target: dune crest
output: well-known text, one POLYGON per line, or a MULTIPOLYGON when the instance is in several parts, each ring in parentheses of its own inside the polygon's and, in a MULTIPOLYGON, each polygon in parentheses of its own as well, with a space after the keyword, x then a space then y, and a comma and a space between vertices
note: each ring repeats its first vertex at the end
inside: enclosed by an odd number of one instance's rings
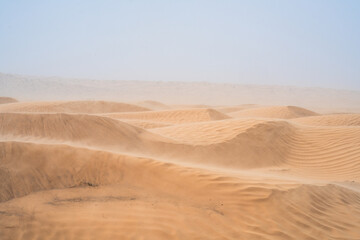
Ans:
POLYGON ((147 112, 127 113, 117 113, 107 114, 106 116, 113 118, 120 119, 131 119, 151 121, 158 122, 163 122, 173 124, 177 124, 193 122, 201 122, 206 121, 221 120, 229 118, 228 116, 213 109, 205 108, 200 108, 198 109, 180 109, 174 110, 152 111, 147 112))
POLYGON ((272 107, 263 107, 253 108, 242 110, 228 114, 232 117, 253 117, 274 118, 287 119, 303 117, 312 116, 318 115, 318 114, 312 111, 302 108, 294 106, 276 106, 272 107))
POLYGON ((16 103, 9 105, 4 105, 0 106, 0 112, 32 112, 71 113, 84 113, 93 114, 98 113, 121 112, 148 111, 150 109, 130 104, 117 102, 101 101, 58 101, 56 102, 26 102, 16 103))
POLYGON ((115 120, 110 118, 92 115, 56 113, 0 113, 0 134, 5 136, 9 139, 15 139, 35 141, 40 141, 42 140, 60 143, 62 142, 84 144, 82 145, 116 150, 125 151, 131 150, 136 151, 146 150, 146 145, 150 145, 154 142, 161 140, 161 138, 145 130, 120 121, 115 120))

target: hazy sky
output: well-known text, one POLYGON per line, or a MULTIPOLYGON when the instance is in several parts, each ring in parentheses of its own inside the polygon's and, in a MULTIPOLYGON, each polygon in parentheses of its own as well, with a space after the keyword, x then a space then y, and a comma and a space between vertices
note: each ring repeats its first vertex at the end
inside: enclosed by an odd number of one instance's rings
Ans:
POLYGON ((201 81, 308 86, 316 86, 351 89, 360 89, 360 1, 333 0, 289 0, 277 1, 263 0, 235 1, 219 0, 188 1, 122 0, 80 0, 36 1, 0 0, 0 72, 33 75, 128 80, 201 81))

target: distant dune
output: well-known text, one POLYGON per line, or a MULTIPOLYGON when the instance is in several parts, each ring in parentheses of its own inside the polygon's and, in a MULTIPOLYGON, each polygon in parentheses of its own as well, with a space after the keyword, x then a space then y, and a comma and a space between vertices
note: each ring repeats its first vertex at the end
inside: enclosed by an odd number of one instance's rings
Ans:
MULTIPOLYGON (((119 119, 123 122, 124 122, 128 123, 134 126, 146 129, 157 128, 165 127, 173 125, 174 124, 168 123, 167 123, 159 121, 144 120, 134 119, 126 119, 123 118, 119 119)), ((110 114, 109 117, 116 119, 118 118, 116 117, 112 117, 110 114)))
POLYGON ((0 96, 11 96, 23 101, 43 101, 66 100, 102 100, 140 103, 141 106, 155 110, 164 110, 164 106, 153 103, 158 102, 165 103, 165 105, 183 105, 178 108, 184 108, 184 105, 192 105, 191 107, 204 105, 208 108, 215 105, 225 105, 230 106, 247 104, 270 105, 282 106, 287 105, 297 106, 307 108, 313 111, 324 113, 345 112, 355 112, 360 113, 360 91, 344 90, 320 88, 309 88, 289 86, 268 86, 222 83, 197 82, 127 81, 123 80, 115 81, 88 80, 82 79, 69 79, 53 77, 37 77, 6 74, 0 73, 0 96), (148 100, 153 100, 152 104, 148 100))
POLYGON ((148 101, 143 101, 135 102, 134 104, 138 106, 139 106, 153 110, 164 110, 169 109, 172 107, 167 105, 166 105, 160 102, 147 100, 148 101))
POLYGON ((240 111, 246 109, 260 107, 259 105, 253 104, 241 104, 243 105, 233 106, 225 106, 215 107, 216 110, 226 114, 229 113, 240 111))
POLYGON ((197 109, 181 109, 175 110, 153 111, 146 112, 128 113, 117 113, 107 114, 106 116, 113 118, 120 119, 132 119, 150 121, 170 123, 179 124, 179 123, 198 122, 218 120, 221 120, 229 118, 228 116, 213 109, 203 108, 197 109))
POLYGON ((7 97, 0 97, 0 104, 11 103, 17 102, 17 100, 13 98, 7 97))
POLYGON ((62 102, 58 101, 56 102, 21 102, 12 104, 2 105, 0 107, 0 112, 39 112, 58 113, 56 112, 65 113, 87 113, 91 114, 96 113, 125 112, 144 111, 148 111, 149 109, 142 107, 130 104, 114 102, 104 101, 66 101, 62 102))
POLYGON ((287 119, 303 117, 312 116, 318 115, 318 114, 312 111, 303 108, 292 106, 275 106, 273 107, 263 107, 246 109, 235 112, 230 113, 230 116, 235 117, 255 117, 274 118, 287 119))

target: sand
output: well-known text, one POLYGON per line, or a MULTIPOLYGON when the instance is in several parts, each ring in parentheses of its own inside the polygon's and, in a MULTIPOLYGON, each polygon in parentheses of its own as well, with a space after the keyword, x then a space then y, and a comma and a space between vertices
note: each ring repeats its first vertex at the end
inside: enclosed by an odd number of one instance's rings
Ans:
POLYGON ((323 114, 298 106, 263 106, 252 104, 216 105, 179 104, 175 105, 152 101, 137 101, 122 102, 73 100, 75 101, 23 102, 4 103, 0 105, 0 239, 157 239, 265 239, 269 240, 286 239, 360 239, 360 114, 323 114))

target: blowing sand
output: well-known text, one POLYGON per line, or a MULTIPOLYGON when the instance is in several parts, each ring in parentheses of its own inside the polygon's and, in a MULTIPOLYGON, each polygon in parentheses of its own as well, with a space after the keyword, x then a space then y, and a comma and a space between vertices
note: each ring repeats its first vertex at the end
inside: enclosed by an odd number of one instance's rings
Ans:
POLYGON ((145 101, 128 103, 96 101, 26 102, 3 102, 0 106, 0 240, 25 239, 218 239, 287 239, 360 239, 360 114, 322 114, 295 106, 273 106, 245 105, 223 106, 169 105, 154 101, 145 101))

